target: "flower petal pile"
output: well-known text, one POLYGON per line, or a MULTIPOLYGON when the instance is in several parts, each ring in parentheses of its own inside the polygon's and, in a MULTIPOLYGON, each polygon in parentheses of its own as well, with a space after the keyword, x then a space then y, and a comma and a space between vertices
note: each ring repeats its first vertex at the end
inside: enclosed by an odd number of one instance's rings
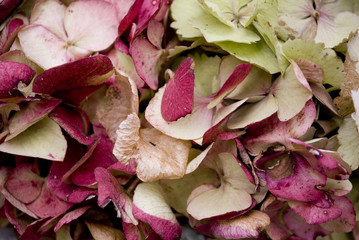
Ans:
POLYGON ((170 0, 2 0, 0 6, 0 228, 10 233, 9 239, 129 239, 133 240, 154 239, 274 239, 359 239, 358 159, 359 146, 359 6, 355 0, 170 0))

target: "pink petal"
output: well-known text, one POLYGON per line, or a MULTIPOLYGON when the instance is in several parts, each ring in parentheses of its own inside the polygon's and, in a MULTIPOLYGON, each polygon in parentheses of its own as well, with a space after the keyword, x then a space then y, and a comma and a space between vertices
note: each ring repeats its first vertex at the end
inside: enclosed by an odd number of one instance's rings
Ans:
POLYGON ((330 221, 339 217, 342 215, 342 209, 334 203, 332 203, 333 205, 328 208, 326 208, 318 207, 310 203, 306 203, 294 201, 289 201, 289 205, 293 211, 297 213, 300 216, 305 219, 306 222, 310 224, 319 224, 330 221))
POLYGON ((246 137, 243 142, 247 149, 254 153, 257 153, 266 150, 270 146, 276 143, 280 143, 287 146, 291 144, 289 138, 298 138, 304 135, 311 126, 315 118, 316 114, 316 110, 315 105, 313 101, 309 100, 299 114, 298 114, 293 118, 287 121, 283 122, 278 119, 277 114, 274 114, 268 118, 257 123, 252 124, 248 128, 246 137))
POLYGON ((44 179, 36 174, 32 170, 33 165, 29 163, 25 163, 15 168, 8 178, 5 186, 7 189, 15 198, 24 203, 30 203, 37 199, 41 192, 42 186, 44 182, 44 179))
POLYGON ((268 156, 258 160, 256 163, 257 167, 264 169, 265 164, 267 164, 265 178, 267 185, 269 191, 276 196, 281 198, 305 202, 315 201, 324 197, 324 192, 316 188, 319 186, 325 186, 326 180, 326 176, 315 171, 303 157, 294 153, 288 153, 284 152, 268 156), (270 160, 274 161, 269 164, 270 160))
POLYGON ((303 238, 301 239, 315 240, 317 236, 325 236, 331 233, 333 231, 328 231, 324 229, 321 225, 312 224, 308 224, 304 219, 295 213, 292 209, 288 208, 284 213, 283 215, 283 219, 285 222, 288 228, 297 236, 303 238))
POLYGON ((57 91, 61 91, 68 90, 79 87, 84 87, 96 85, 99 85, 105 82, 112 74, 113 67, 111 61, 106 56, 100 55, 95 56, 69 63, 56 67, 50 69, 37 76, 33 84, 33 92, 38 93, 47 94, 51 94, 57 91))
POLYGON ((59 214, 66 212, 72 205, 72 204, 63 201, 56 197, 56 195, 48 188, 46 184, 44 184, 40 195, 36 200, 27 206, 31 211, 41 218, 53 217, 59 214))
POLYGON ((158 184, 152 183, 142 183, 138 185, 135 191, 133 199, 133 213, 136 219, 144 222, 149 224, 156 233, 164 240, 180 239, 182 231, 181 227, 177 221, 175 216, 172 212, 165 199, 161 188, 158 184))
MULTIPOLYGON (((131 1, 133 2, 131 8, 128 9, 128 11, 125 16, 124 15, 122 19, 120 16, 120 24, 118 28, 118 35, 121 36, 134 20, 136 18, 141 6, 142 5, 144 0, 137 0, 133 1, 133 0, 131 1)), ((119 6, 118 9, 123 9, 123 7, 119 4, 120 2, 115 0, 119 6)), ((127 2, 131 2, 127 0, 124 0, 124 2, 129 3, 127 2)))
POLYGON ((49 116, 53 120, 62 128, 72 137, 81 143, 85 145, 91 144, 95 140, 91 136, 87 136, 88 129, 89 123, 87 116, 85 113, 71 108, 62 106, 59 106, 53 110, 49 116))
POLYGON ((152 19, 149 23, 147 29, 147 35, 148 39, 152 44, 153 45, 159 49, 163 48, 162 47, 162 40, 164 33, 164 27, 162 23, 158 21, 152 19))
POLYGON ((62 181, 63 176, 79 161, 85 152, 81 145, 73 139, 69 138, 68 141, 68 147, 66 156, 63 162, 54 162, 51 166, 49 175, 47 179, 47 184, 50 190, 55 193, 57 197, 65 201, 72 203, 78 203, 83 201, 89 196, 97 194, 97 190, 81 187, 71 184, 67 184, 62 181))
POLYGON ((58 37, 64 41, 66 41, 66 34, 63 23, 65 14, 66 6, 59 1, 55 0, 40 0, 36 2, 36 3, 31 12, 31 16, 30 21, 31 24, 36 24, 41 25, 46 28, 58 37))
POLYGON ((75 220, 83 215, 88 209, 92 207, 93 206, 85 206, 87 207, 83 207, 79 208, 67 213, 59 220, 54 229, 54 232, 56 232, 65 224, 67 224, 74 220, 75 220))
POLYGON ((116 10, 112 4, 102 1, 87 0, 89 1, 77 1, 73 2, 67 7, 64 20, 64 25, 68 38, 68 43, 92 51, 100 51, 109 47, 115 40, 117 36, 118 20, 116 10))
POLYGON ((247 77, 251 70, 252 66, 251 64, 239 64, 234 70, 218 92, 213 96, 213 99, 208 106, 210 108, 214 107, 227 95, 232 91, 247 77))
POLYGON ((25 106, 20 109, 22 110, 16 113, 12 117, 9 122, 9 128, 10 134, 6 140, 9 140, 24 131, 29 127, 37 122, 47 115, 61 103, 61 99, 53 98, 47 99, 34 99, 34 101, 28 102, 25 106))
POLYGON ((262 231, 267 228, 270 223, 270 219, 268 215, 263 212, 256 210, 252 210, 252 211, 236 218, 228 220, 223 220, 213 221, 210 225, 214 235, 222 238, 229 239, 254 238, 257 238, 262 231))
POLYGON ((107 170, 100 167, 95 169, 95 174, 98 185, 98 206, 103 207, 109 202, 107 201, 112 200, 116 207, 118 212, 118 216, 121 217, 124 222, 128 223, 137 224, 138 222, 134 217, 132 213, 132 203, 131 199, 125 192, 125 191, 114 176, 107 170))
POLYGON ((352 203, 347 197, 343 196, 341 197, 333 196, 334 202, 334 203, 342 209, 342 215, 338 218, 329 222, 327 222, 320 225, 328 231, 343 232, 349 232, 353 231, 354 228, 356 223, 356 214, 352 203))
POLYGON ((310 145, 295 139, 291 139, 292 143, 294 143, 294 147, 297 148, 300 146, 298 153, 305 158, 314 169, 322 174, 326 175, 327 177, 332 178, 338 180, 345 180, 349 178, 351 171, 350 167, 342 161, 340 161, 324 152, 329 152, 324 150, 322 151, 310 145))
POLYGON ((4 209, 5 215, 8 221, 13 225, 17 232, 21 235, 25 232, 26 226, 30 224, 32 221, 32 220, 24 218, 23 213, 21 212, 11 204, 7 201, 5 201, 4 205, 4 209))
POLYGON ((0 61, 0 98, 10 98, 16 96, 21 96, 21 93, 17 89, 18 83, 23 82, 21 83, 29 84, 36 72, 27 65, 21 63, 4 61, 0 61))
POLYGON ((162 61, 163 51, 158 49, 152 45, 149 41, 140 37, 136 37, 132 42, 130 46, 130 52, 134 62, 137 71, 139 75, 146 83, 150 88, 156 90, 158 87, 158 79, 160 68, 162 61))
POLYGON ((156 14, 160 7, 160 5, 162 1, 160 0, 154 0, 156 1, 150 0, 144 0, 142 5, 140 9, 139 10, 135 23, 136 23, 136 30, 134 33, 133 37, 135 37, 141 33, 147 26, 148 23, 152 17, 156 14))
POLYGON ((18 34, 18 36, 22 49, 27 57, 36 63, 44 69, 48 69, 52 67, 67 63, 69 61, 66 48, 67 48, 66 42, 57 36, 44 26, 34 24, 36 25, 29 25, 21 29, 21 30, 18 34))
POLYGON ((95 172, 94 172, 97 167, 107 168, 118 161, 112 153, 113 147, 113 143, 108 139, 107 135, 104 130, 105 129, 94 127, 95 135, 99 138, 99 142, 91 155, 87 161, 83 164, 72 174, 71 178, 73 182, 77 185, 82 186, 88 186, 92 185, 96 183, 95 172))
POLYGON ((192 58, 185 58, 180 65, 176 71, 173 78, 167 83, 163 96, 161 104, 161 113, 163 117, 166 121, 174 121, 191 113, 193 109, 194 76, 194 62, 192 58))

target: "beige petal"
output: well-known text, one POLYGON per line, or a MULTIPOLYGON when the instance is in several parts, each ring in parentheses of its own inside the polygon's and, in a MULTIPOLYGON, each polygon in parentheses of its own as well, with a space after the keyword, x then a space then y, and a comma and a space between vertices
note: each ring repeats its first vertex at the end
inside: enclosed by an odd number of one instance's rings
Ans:
POLYGON ((145 182, 154 181, 161 179, 171 179, 180 178, 184 176, 188 159, 188 155, 190 150, 191 145, 190 141, 179 140, 168 136, 153 128, 149 129, 140 129, 140 139, 138 143, 139 155, 137 159, 137 174, 140 179, 145 182))

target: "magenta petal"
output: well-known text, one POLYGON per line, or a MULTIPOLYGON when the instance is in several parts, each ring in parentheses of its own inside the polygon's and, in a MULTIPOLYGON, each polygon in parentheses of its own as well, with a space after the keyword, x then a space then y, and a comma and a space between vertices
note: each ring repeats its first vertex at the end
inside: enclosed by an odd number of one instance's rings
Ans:
POLYGON ((84 214, 88 209, 92 207, 93 206, 87 206, 85 207, 79 208, 67 213, 59 220, 54 229, 54 232, 56 232, 65 224, 67 224, 74 220, 75 220, 84 214))
POLYGON ((180 239, 181 234, 182 230, 180 226, 177 222, 171 222, 173 221, 163 219, 154 215, 149 214, 143 211, 134 205, 133 204, 133 209, 134 215, 137 219, 142 221, 148 223, 159 236, 164 240, 180 239))
POLYGON ((103 128, 96 127, 94 126, 95 135, 100 139, 96 147, 87 161, 78 168, 71 176, 72 181, 77 185, 82 186, 88 186, 92 185, 96 183, 95 174, 94 172, 97 167, 107 168, 118 161, 112 153, 113 148, 113 144, 111 140, 109 140, 108 136, 103 128))
POLYGON ((21 96, 21 93, 17 89, 18 83, 23 82, 21 83, 29 84, 35 74, 34 70, 28 66, 22 63, 4 61, 0 61, 0 98, 10 98, 16 96, 21 96))
POLYGON ((122 19, 118 28, 118 35, 121 36, 130 25, 136 17, 144 0, 135 0, 135 1, 128 11, 128 12, 124 18, 122 19))
POLYGON ((68 141, 68 147, 67 152, 65 158, 63 162, 54 162, 51 166, 49 175, 47 179, 47 184, 51 191, 56 194, 57 197, 65 201, 72 203, 78 203, 83 201, 89 196, 97 194, 97 190, 81 187, 71 184, 67 184, 62 181, 63 176, 68 172, 85 153, 85 152, 81 145, 73 139, 69 138, 68 141))
POLYGON ((40 100, 36 99, 27 103, 24 107, 21 108, 21 111, 17 112, 10 120, 9 125, 9 129, 11 137, 12 138, 19 134, 25 130, 33 124, 40 120, 53 110, 57 106, 61 103, 61 99, 53 98, 49 98, 47 99, 42 99, 40 100))
POLYGON ((15 168, 8 178, 5 186, 7 189, 15 198, 24 203, 30 203, 37 199, 41 192, 42 186, 44 182, 44 179, 36 174, 32 170, 32 163, 25 163, 15 168))
POLYGON ((161 113, 164 120, 169 121, 174 121, 191 113, 193 108, 194 88, 194 63, 193 59, 189 57, 182 61, 182 62, 176 71, 173 78, 169 80, 165 88, 161 104, 161 113))
POLYGON ((160 0, 152 1, 154 0, 144 0, 142 5, 140 9, 139 10, 135 23, 136 23, 136 30, 134 33, 133 37, 135 37, 139 35, 147 26, 147 25, 150 20, 159 9, 162 1, 160 0))
POLYGON ((297 236, 307 240, 315 240, 317 236, 325 236, 331 233, 331 232, 326 230, 322 227, 320 225, 314 224, 308 224, 303 218, 298 215, 292 210, 288 208, 283 215, 283 219, 289 229, 297 236))
POLYGON ((211 108, 218 104, 219 101, 221 100, 232 91, 247 77, 250 72, 252 68, 252 64, 239 64, 234 70, 220 89, 212 98, 213 98, 212 102, 210 104, 211 108))
POLYGON ((344 196, 340 197, 336 196, 332 196, 334 200, 334 204, 341 208, 342 210, 342 215, 338 218, 332 221, 321 224, 322 227, 329 231, 342 232, 349 232, 353 231, 354 228, 356 223, 356 214, 352 203, 348 198, 344 196))
POLYGON ((51 94, 57 91, 61 91, 68 90, 79 87, 84 87, 96 85, 99 85, 105 82, 112 72, 113 66, 110 59, 103 55, 96 55, 96 56, 83 59, 69 63, 58 66, 47 70, 36 77, 33 84, 33 92, 47 94, 51 94))
POLYGON ((95 140, 91 136, 87 136, 88 128, 89 124, 87 116, 84 112, 78 111, 74 111, 76 110, 66 107, 62 106, 58 106, 57 108, 53 110, 49 116, 52 119, 72 137, 82 144, 87 145, 91 144, 95 140))
POLYGON ((316 107, 313 101, 309 100, 306 104, 304 108, 295 116, 291 119, 287 121, 280 121, 276 113, 269 117, 259 122, 250 125, 248 128, 246 137, 243 142, 247 149, 254 153, 260 152, 266 150, 266 148, 276 143, 280 143, 284 145, 290 145, 290 138, 298 138, 303 136, 308 130, 311 126, 316 116, 316 107))
POLYGON ((137 224, 137 220, 133 218, 132 209, 132 203, 131 199, 125 192, 123 188, 119 183, 115 177, 107 170, 103 168, 96 168, 95 173, 96 179, 98 183, 98 205, 101 207, 106 205, 111 199, 120 213, 120 215, 124 222, 128 223, 137 224))
POLYGON ((153 45, 159 49, 163 48, 162 47, 162 40, 164 33, 164 27, 162 23, 160 22, 155 20, 151 20, 148 25, 147 31, 147 35, 148 39, 153 45))
POLYGON ((67 211, 72 205, 72 204, 65 202, 61 200, 53 193, 51 191, 47 186, 48 185, 44 184, 40 196, 33 202, 27 206, 31 211, 41 218, 53 217, 59 214, 61 214, 67 211))
POLYGON ((348 168, 335 158, 324 152, 310 145, 295 139, 291 139, 291 141, 295 147, 300 146, 298 149, 298 153, 304 157, 315 170, 325 175, 330 178, 338 180, 347 180, 350 175, 352 169, 348 168))
MULTIPOLYGON (((284 152, 275 157, 278 159, 282 158, 272 167, 267 167, 265 177, 269 191, 276 196, 285 199, 307 202, 314 201, 320 198, 324 197, 324 192, 316 188, 319 186, 325 186, 326 182, 326 176, 314 171, 305 159, 295 153, 288 153, 284 152)), ((272 156, 261 158, 256 164, 258 167, 263 168, 265 163, 269 160, 273 160, 272 156)))
POLYGON ((3 22, 6 18, 21 0, 4 0, 0 2, 0 22, 3 22))
POLYGON ((101 85, 97 86, 92 86, 76 88, 65 91, 59 91, 54 94, 55 97, 62 99, 64 103, 75 106, 79 106, 87 97, 96 91, 100 88, 101 88, 101 85))
POLYGON ((136 37, 132 42, 130 46, 130 53, 133 59, 137 73, 146 83, 150 88, 156 90, 158 87, 158 77, 160 69, 161 62, 161 58, 163 51, 158 49, 152 45, 149 41, 140 37, 136 37))
POLYGON ((24 233, 25 230, 27 225, 31 223, 32 219, 30 218, 28 219, 24 218, 24 214, 21 212, 18 213, 18 209, 13 206, 10 202, 6 201, 5 201, 4 205, 4 209, 5 215, 9 222, 14 226, 16 230, 20 235, 24 233))
POLYGON ((306 203, 294 201, 293 202, 289 202, 289 205, 292 209, 295 212, 303 218, 304 218, 307 223, 312 224, 319 224, 330 221, 339 217, 342 213, 342 209, 334 203, 333 205, 327 208, 324 208, 318 207, 311 203, 306 203))

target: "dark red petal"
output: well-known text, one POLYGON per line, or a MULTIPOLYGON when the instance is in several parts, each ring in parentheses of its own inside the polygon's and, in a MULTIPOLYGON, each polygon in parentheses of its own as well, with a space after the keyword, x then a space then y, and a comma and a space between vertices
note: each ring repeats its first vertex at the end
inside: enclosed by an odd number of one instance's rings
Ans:
POLYGON ((19 81, 27 84, 29 84, 35 74, 34 70, 28 66, 22 63, 4 61, 0 61, 0 98, 11 98, 15 96, 22 96, 21 93, 17 89, 19 81))
POLYGON ((173 78, 167 83, 162 100, 161 105, 161 113, 163 118, 167 121, 174 121, 191 113, 193 108, 194 88, 194 62, 192 58, 185 58, 180 65, 176 71, 173 78))
POLYGON ((103 84, 110 76, 112 74, 113 66, 110 59, 103 55, 96 55, 96 56, 83 59, 62 65, 49 69, 37 76, 33 84, 33 92, 38 93, 47 94, 51 94, 57 91, 62 91, 69 90, 74 88, 91 86, 103 84))

